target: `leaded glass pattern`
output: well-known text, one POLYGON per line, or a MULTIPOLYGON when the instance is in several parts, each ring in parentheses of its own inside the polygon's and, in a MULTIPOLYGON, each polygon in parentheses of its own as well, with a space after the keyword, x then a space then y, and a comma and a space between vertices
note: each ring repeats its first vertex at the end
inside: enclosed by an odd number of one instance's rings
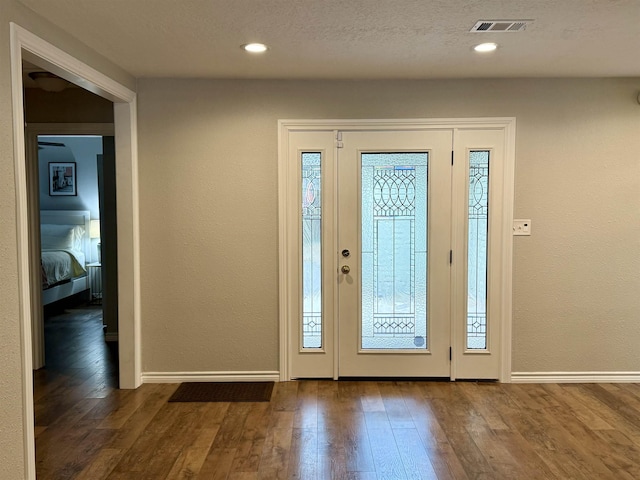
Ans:
POLYGON ((301 174, 302 258, 302 290, 303 294, 302 321, 302 348, 322 348, 322 343, 322 254, 322 208, 321 185, 321 154, 317 152, 308 153, 304 152, 302 156, 301 174))
POLYGON ((469 155, 469 180, 468 225, 468 287, 467 310, 467 349, 487 349, 487 269, 488 221, 489 205, 488 201, 489 183, 489 151, 471 151, 469 155))
POLYGON ((361 156, 362 168, 362 306, 361 349, 427 349, 427 199, 428 153, 366 153, 361 156))

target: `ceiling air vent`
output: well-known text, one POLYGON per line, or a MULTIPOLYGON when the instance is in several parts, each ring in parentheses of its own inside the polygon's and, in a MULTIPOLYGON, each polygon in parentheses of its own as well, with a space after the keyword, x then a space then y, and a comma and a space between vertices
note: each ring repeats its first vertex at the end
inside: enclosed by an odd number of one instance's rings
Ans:
POLYGON ((483 32, 519 32, 525 30, 527 25, 533 22, 533 20, 478 20, 469 32, 485 33, 483 32))

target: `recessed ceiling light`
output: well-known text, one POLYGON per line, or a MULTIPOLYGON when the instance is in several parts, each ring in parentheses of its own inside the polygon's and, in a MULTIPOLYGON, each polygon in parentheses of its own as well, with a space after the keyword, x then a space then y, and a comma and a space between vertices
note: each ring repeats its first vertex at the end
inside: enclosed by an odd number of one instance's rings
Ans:
POLYGON ((498 47, 496 43, 481 43, 483 44, 476 45, 473 49, 477 52, 483 53, 495 51, 498 47))
POLYGON ((247 44, 241 46, 245 51, 253 53, 261 53, 266 51, 267 50, 267 46, 261 43, 251 43, 247 44))

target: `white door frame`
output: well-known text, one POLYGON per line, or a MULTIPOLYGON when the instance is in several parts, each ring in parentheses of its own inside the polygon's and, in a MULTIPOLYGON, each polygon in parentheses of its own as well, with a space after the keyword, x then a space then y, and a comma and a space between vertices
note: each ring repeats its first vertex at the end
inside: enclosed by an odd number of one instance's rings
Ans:
MULTIPOLYGON (((513 242, 512 234, 515 168, 515 118, 490 118, 472 118, 365 120, 352 119, 346 120, 279 120, 278 127, 279 251, 279 279, 280 381, 291 381, 291 362, 290 345, 292 341, 290 325, 298 320, 299 314, 296 310, 294 296, 299 294, 298 285, 291 281, 298 269, 297 260, 290 257, 292 252, 298 250, 296 229, 298 224, 297 212, 298 192, 292 192, 293 170, 290 166, 292 162, 288 135, 293 132, 332 132, 365 129, 369 130, 450 128, 455 130, 470 129, 500 129, 505 131, 505 160, 502 183, 499 187, 503 203, 500 221, 500 233, 501 246, 499 258, 501 283, 498 294, 501 314, 500 327, 500 382, 511 382, 512 287, 512 264, 513 242)), ((338 379, 337 349, 334 349, 333 378, 338 379)), ((452 363, 452 378, 455 378, 455 365, 452 363)), ((336 327, 333 336, 336 341, 338 333, 336 327)), ((337 143, 332 154, 337 156, 337 143)))
POLYGON ((114 121, 116 145, 118 238, 119 334, 120 388, 137 388, 141 383, 140 321, 139 241, 137 134, 137 97, 135 92, 16 24, 11 21, 10 28, 12 101, 13 105, 13 134, 16 192, 16 222, 18 253, 18 272, 22 357, 23 413, 24 445, 26 478, 35 479, 35 447, 32 366, 32 315, 30 295, 30 277, 29 220, 25 148, 22 61, 24 59, 102 97, 114 102, 114 121))

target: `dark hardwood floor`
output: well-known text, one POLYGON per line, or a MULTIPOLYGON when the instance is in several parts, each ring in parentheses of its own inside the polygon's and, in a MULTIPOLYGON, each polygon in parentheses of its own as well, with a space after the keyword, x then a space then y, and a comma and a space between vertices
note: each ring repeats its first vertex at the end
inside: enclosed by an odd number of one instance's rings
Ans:
POLYGON ((35 374, 37 469, 38 479, 233 479, 363 479, 640 479, 640 384, 552 384, 536 385, 463 382, 333 381, 304 381, 277 383, 270 403, 166 403, 177 384, 146 384, 134 391, 116 390, 116 353, 103 342, 99 310, 86 308, 49 319, 46 325, 48 366, 35 374))

